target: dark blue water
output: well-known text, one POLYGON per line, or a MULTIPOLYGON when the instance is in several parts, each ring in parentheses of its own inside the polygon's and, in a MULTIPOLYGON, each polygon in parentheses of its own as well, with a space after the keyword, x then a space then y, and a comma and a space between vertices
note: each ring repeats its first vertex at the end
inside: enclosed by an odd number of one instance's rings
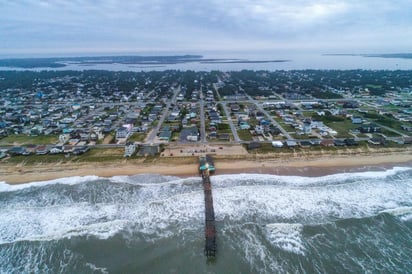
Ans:
POLYGON ((212 177, 214 205, 217 220, 218 252, 216 260, 208 262, 203 254, 204 240, 204 204, 202 184, 199 178, 182 178, 151 175, 112 178, 84 177, 66 178, 53 181, 14 186, 0 183, 0 273, 391 273, 408 273, 412 267, 412 169, 396 168, 386 171, 339 174, 322 177, 301 177, 241 174, 235 175, 219 175, 212 177))

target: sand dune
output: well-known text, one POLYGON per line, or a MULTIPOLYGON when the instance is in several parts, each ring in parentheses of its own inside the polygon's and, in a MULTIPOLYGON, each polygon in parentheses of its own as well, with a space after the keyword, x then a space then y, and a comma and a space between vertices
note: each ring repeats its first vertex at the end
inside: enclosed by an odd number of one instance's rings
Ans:
MULTIPOLYGON (((336 173, 375 170, 397 166, 408 166, 412 167, 412 155, 409 150, 402 153, 398 152, 386 153, 373 153, 369 155, 352 155, 312 157, 293 157, 271 158, 267 156, 260 159, 216 159, 215 163, 217 170, 217 174, 246 173, 310 176, 317 176, 336 173)), ((0 181, 4 181, 11 184, 50 180, 63 177, 95 175, 103 177, 110 177, 120 175, 131 175, 148 173, 186 177, 193 176, 198 176, 198 166, 196 158, 191 158, 184 161, 178 159, 174 160, 170 157, 170 161, 154 161, 153 163, 131 162, 107 163, 64 163, 28 165, 3 165, 0 174, 0 181)))

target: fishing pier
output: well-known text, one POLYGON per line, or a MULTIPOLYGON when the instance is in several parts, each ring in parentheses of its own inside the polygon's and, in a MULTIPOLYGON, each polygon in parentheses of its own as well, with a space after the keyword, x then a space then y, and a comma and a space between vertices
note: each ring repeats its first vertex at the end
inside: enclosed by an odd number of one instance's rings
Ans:
POLYGON ((199 157, 199 170, 201 174, 203 183, 205 204, 205 247, 204 251, 205 255, 209 258, 214 258, 216 253, 217 246, 216 242, 216 238, 215 217, 213 203, 212 191, 210 179, 210 175, 215 171, 213 160, 209 155, 199 157))

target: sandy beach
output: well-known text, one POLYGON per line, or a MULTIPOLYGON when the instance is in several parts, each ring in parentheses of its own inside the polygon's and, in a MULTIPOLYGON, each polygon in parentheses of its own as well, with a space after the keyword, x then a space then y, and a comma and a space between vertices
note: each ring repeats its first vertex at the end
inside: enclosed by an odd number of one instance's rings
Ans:
MULTIPOLYGON (((222 159, 216 158, 215 163, 217 170, 216 174, 230 174, 249 173, 283 175, 314 176, 319 176, 337 173, 378 170, 386 169, 396 166, 401 166, 412 167, 412 154, 408 150, 404 152, 396 152, 374 153, 366 155, 343 155, 304 157, 293 157, 271 158, 267 156, 262 158, 252 159, 248 158, 244 159, 222 159)), ((39 181, 43 181, 66 177, 95 175, 102 177, 108 177, 124 175, 149 174, 154 174, 169 175, 183 177, 198 176, 198 165, 196 157, 183 159, 174 159, 167 161, 155 160, 151 163, 147 163, 140 161, 126 161, 114 163, 63 163, 27 165, 2 165, 0 173, 0 180, 10 184, 15 184, 39 181)))

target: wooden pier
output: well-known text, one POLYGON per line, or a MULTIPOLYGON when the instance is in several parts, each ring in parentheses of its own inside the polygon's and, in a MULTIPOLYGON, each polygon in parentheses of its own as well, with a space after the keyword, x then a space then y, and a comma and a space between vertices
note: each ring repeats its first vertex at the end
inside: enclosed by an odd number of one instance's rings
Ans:
POLYGON ((205 247, 204 251, 205 255, 209 258, 215 258, 217 246, 216 242, 216 238, 215 217, 213 203, 212 191, 210 179, 210 170, 214 171, 215 169, 213 164, 213 160, 209 156, 199 159, 200 163, 200 170, 202 178, 204 191, 205 205, 205 247))

